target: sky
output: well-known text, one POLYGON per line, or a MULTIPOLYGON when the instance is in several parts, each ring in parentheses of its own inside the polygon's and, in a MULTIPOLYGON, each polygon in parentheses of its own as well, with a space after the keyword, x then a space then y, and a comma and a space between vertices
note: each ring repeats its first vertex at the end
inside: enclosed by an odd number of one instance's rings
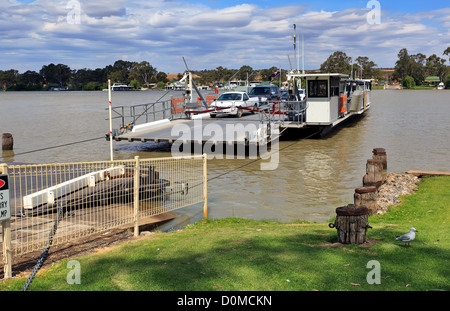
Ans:
POLYGON ((192 70, 214 69, 220 66, 231 69, 237 69, 246 64, 255 69, 269 68, 273 66, 285 69, 293 68, 317 69, 334 51, 343 51, 354 60, 359 56, 366 56, 381 68, 394 67, 399 50, 407 47, 409 54, 421 53, 429 56, 433 54, 449 59, 442 53, 450 44, 450 2, 446 0, 397 0, 326 0, 322 1, 266 0, 51 0, 0 0, 0 70, 18 69, 20 73, 30 70, 39 71, 43 66, 51 63, 67 65, 73 69, 94 69, 112 65, 116 60, 147 61, 160 72, 176 73, 185 71, 183 56, 192 70), (294 54, 294 24, 296 24, 298 55, 294 54))

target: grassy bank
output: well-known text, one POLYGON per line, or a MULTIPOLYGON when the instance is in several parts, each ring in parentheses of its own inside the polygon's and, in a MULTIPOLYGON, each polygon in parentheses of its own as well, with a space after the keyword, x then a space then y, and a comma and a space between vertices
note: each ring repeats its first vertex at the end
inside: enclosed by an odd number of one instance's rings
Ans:
MULTIPOLYGON (((141 291, 248 291, 287 291, 384 290, 449 290, 449 268, 448 256, 450 248, 448 225, 450 212, 450 177, 434 177, 422 180, 418 192, 403 199, 402 204, 384 215, 370 217, 369 221, 373 228, 368 231, 369 244, 363 246, 351 245, 343 246, 337 243, 336 230, 323 223, 284 223, 238 219, 204 220, 189 226, 184 230, 167 233, 156 233, 92 255, 77 258, 81 265, 81 285, 68 285, 67 280, 67 261, 54 264, 51 268, 40 272, 32 284, 31 290, 69 290, 106 291, 132 290, 141 291), (373 268, 367 268, 367 263, 372 260, 379 261, 381 270, 381 284, 367 284, 367 275, 373 268), (393 237, 407 232, 412 225, 420 232, 407 250, 393 237)), ((0 283, 0 290, 20 290, 26 279, 14 279, 0 283)))

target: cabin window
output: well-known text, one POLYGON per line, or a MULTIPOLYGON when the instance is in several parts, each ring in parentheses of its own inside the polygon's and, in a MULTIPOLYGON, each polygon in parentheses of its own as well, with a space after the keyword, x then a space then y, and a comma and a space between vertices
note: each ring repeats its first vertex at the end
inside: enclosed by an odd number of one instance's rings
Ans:
POLYGON ((308 83, 308 96, 309 98, 320 97, 328 97, 328 80, 309 80, 308 83))
POLYGON ((330 81, 330 96, 339 96, 339 82, 340 80, 338 78, 332 77, 330 81))

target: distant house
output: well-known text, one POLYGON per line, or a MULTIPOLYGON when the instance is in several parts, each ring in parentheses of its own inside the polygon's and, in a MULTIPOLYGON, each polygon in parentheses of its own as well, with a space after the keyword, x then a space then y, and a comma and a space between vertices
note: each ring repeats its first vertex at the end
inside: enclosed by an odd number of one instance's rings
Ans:
POLYGON ((435 85, 439 84, 441 81, 439 77, 435 76, 428 76, 430 77, 426 77, 424 81, 426 84, 435 85))

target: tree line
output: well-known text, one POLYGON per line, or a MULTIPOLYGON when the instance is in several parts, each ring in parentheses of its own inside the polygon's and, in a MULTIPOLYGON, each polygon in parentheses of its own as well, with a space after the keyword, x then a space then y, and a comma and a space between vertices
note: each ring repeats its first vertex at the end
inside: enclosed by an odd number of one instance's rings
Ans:
MULTIPOLYGON (((441 82, 445 82, 447 88, 450 88, 450 66, 445 66, 446 59, 433 54, 428 57, 421 53, 410 55, 405 47, 399 51, 394 73, 393 73, 392 78, 396 80, 401 81, 404 87, 411 88, 417 85, 424 85, 426 76, 436 76, 441 82)), ((442 54, 450 58, 450 46, 442 54)))
MULTIPOLYGON (((447 59, 433 54, 428 57, 421 53, 414 55, 409 55, 407 49, 403 47, 398 54, 398 59, 395 64, 394 71, 388 79, 392 81, 401 81, 408 86, 411 82, 415 85, 424 85, 426 76, 436 76, 441 81, 445 81, 447 86, 450 87, 450 66, 445 65, 447 59)), ((367 57, 360 56, 355 59, 355 63, 345 52, 339 51, 335 51, 320 67, 320 72, 337 72, 347 74, 351 76, 366 79, 383 80, 383 74, 381 70, 377 68, 377 65, 367 57)), ((450 58, 450 46, 442 53, 450 58)))
MULTIPOLYGON (((159 71, 147 61, 137 62, 118 60, 113 65, 109 65, 103 68, 91 69, 86 68, 75 70, 64 64, 54 64, 44 65, 38 72, 29 70, 23 73, 19 73, 18 70, 12 69, 4 71, 0 71, 0 88, 11 91, 22 91, 45 90, 53 88, 62 88, 67 87, 71 90, 101 90, 107 88, 106 81, 111 80, 111 83, 117 83, 131 85, 137 89, 144 87, 156 86, 163 89, 169 81, 167 74, 159 71)), ((200 85, 220 85, 224 82, 232 79, 247 80, 269 80, 271 75, 278 69, 275 66, 268 69, 256 70, 249 66, 245 65, 238 69, 230 69, 220 66, 212 70, 192 71, 196 76, 195 81, 200 85)), ((177 81, 181 79, 183 75, 179 74, 174 80, 177 81)), ((283 73, 282 78, 286 79, 286 73, 283 73)))
POLYGON ((345 52, 340 51, 336 51, 327 58, 324 63, 321 64, 320 69, 321 72, 330 73, 339 73, 346 74, 354 78, 369 79, 375 79, 377 80, 382 79, 383 75, 380 69, 376 68, 378 66, 366 56, 360 56, 355 59, 355 62, 353 62, 352 57, 348 56, 345 52))
POLYGON ((21 74, 17 70, 13 69, 5 71, 0 71, 0 88, 7 90, 46 90, 55 87, 61 88, 68 87, 72 90, 100 90, 107 87, 107 82, 109 78, 113 83, 118 83, 131 84, 137 88, 160 82, 167 83, 167 75, 163 72, 159 72, 148 61, 136 62, 131 62, 122 60, 118 60, 113 65, 109 65, 104 68, 90 69, 85 68, 83 69, 75 70, 64 64, 54 64, 44 65, 39 72, 29 70, 21 74))
MULTIPOLYGON (((39 72, 29 70, 21 74, 15 69, 0 71, 0 87, 4 90, 46 90, 56 87, 60 88, 67 87, 71 90, 99 90, 107 88, 107 81, 130 85, 137 89, 141 87, 149 87, 156 84, 159 88, 164 88, 167 82, 170 82, 166 73, 160 72, 147 61, 135 62, 117 60, 113 65, 109 65, 103 68, 91 69, 86 68, 75 70, 64 64, 54 64, 44 65, 39 72)), ((407 49, 403 48, 399 51, 393 74, 388 79, 422 85, 425 81, 425 76, 437 76, 442 81, 446 81, 447 87, 450 87, 450 67, 445 65, 446 59, 434 54, 428 57, 423 54, 409 55, 407 49)), ((356 78, 383 80, 383 74, 374 62, 365 56, 359 56, 354 60, 344 52, 336 51, 328 57, 320 67, 320 72, 334 72, 346 74, 356 78)), ((212 70, 192 71, 197 76, 196 83, 200 85, 222 85, 224 81, 235 79, 243 81, 270 81, 273 74, 278 68, 274 66, 268 69, 254 70, 251 66, 245 65, 238 69, 230 69, 220 66, 212 70)), ((286 81, 286 70, 281 70, 281 80, 286 81)), ((450 47, 444 51, 443 55, 450 57, 450 47)), ((174 81, 180 80, 183 76, 180 74, 174 81)), ((279 78, 275 78, 273 83, 278 83, 279 78)))

